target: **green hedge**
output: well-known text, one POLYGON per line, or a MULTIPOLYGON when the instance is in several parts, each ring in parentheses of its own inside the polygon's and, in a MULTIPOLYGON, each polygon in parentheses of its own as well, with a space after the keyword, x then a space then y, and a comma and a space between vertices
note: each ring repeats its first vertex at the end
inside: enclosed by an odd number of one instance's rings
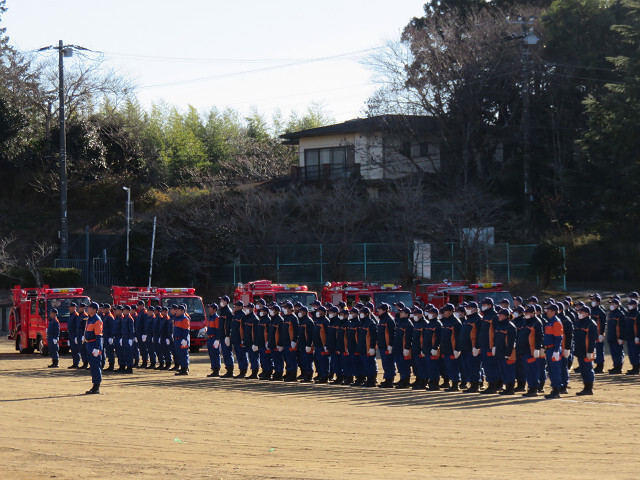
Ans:
POLYGON ((44 284, 53 287, 61 288, 68 287, 77 287, 81 285, 81 270, 74 268, 41 268, 42 279, 44 284))

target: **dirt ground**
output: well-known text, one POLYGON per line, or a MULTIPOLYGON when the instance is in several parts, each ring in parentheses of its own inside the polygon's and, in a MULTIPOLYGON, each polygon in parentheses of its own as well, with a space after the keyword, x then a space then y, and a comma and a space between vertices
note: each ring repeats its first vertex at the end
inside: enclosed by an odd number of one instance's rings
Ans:
POLYGON ((640 377, 598 376, 593 397, 575 397, 580 382, 573 373, 570 394, 557 401, 455 393, 357 388, 208 378, 208 357, 203 353, 192 355, 191 376, 175 377, 172 372, 139 370, 132 375, 106 374, 99 397, 81 395, 92 385, 88 371, 66 370, 71 360, 63 356, 60 370, 46 369, 50 359, 37 355, 19 355, 5 338, 0 343, 0 478, 15 479, 173 478, 254 479, 301 479, 526 478, 635 479, 640 478, 640 377))

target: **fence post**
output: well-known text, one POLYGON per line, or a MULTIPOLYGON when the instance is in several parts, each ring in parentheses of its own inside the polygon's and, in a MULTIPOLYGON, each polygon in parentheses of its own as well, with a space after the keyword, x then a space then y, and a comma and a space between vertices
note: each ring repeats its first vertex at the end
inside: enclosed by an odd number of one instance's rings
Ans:
POLYGON ((363 245, 363 260, 364 278, 362 279, 366 280, 367 276, 367 259, 366 248, 367 244, 365 242, 363 245))
POLYGON ((86 226, 85 229, 86 237, 85 250, 86 272, 83 272, 83 279, 87 284, 90 283, 95 286, 95 279, 92 274, 89 261, 89 253, 90 243, 89 230, 89 226, 86 226))
POLYGON ((566 253, 564 245, 562 248, 563 262, 563 289, 566 293, 567 290, 566 283, 566 253))
POLYGON ((506 244, 507 256, 507 283, 511 284, 510 283, 510 247, 509 243, 506 244))

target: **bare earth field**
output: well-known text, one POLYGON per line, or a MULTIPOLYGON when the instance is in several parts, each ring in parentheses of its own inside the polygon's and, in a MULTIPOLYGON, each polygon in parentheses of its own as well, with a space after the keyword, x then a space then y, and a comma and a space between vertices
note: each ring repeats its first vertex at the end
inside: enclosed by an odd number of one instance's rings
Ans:
POLYGON ((174 377, 173 372, 137 371, 132 375, 106 374, 99 397, 82 395, 91 385, 89 372, 68 370, 69 357, 62 357, 60 370, 47 369, 49 357, 16 354, 5 338, 0 343, 0 478, 15 479, 174 478, 255 479, 299 479, 524 478, 640 479, 640 377, 598 376, 594 396, 586 399, 574 395, 581 383, 573 373, 571 393, 559 400, 530 399, 457 393, 401 391, 209 378, 208 357, 204 352, 192 356, 191 374, 187 377, 174 377))

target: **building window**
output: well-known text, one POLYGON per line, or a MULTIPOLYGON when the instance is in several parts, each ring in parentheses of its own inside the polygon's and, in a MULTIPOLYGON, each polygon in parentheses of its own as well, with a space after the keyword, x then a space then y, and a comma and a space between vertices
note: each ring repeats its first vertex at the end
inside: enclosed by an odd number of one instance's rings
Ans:
POLYGON ((353 146, 346 146, 344 147, 338 147, 315 149, 304 149, 304 178, 311 181, 323 178, 346 178, 353 169, 348 167, 354 163, 354 150, 353 146))

